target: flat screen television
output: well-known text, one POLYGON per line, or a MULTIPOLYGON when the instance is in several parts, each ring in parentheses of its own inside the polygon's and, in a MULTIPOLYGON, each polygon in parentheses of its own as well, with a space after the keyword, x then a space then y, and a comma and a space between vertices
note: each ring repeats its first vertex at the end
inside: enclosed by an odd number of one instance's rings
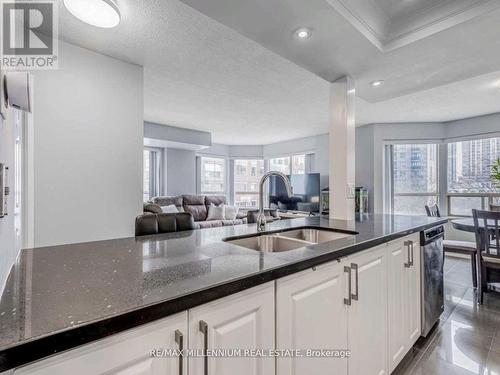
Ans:
POLYGON ((287 176, 291 183, 293 190, 293 197, 288 197, 283 180, 279 177, 275 176, 271 176, 269 180, 269 203, 270 207, 282 211, 298 211, 320 213, 320 173, 310 173, 308 174, 300 174, 287 176))

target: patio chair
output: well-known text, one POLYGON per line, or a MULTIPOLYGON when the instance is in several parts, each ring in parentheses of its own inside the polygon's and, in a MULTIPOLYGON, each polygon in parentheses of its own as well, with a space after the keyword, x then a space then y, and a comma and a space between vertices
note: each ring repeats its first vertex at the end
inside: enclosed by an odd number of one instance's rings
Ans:
MULTIPOLYGON (((443 247, 444 253, 454 253, 459 254, 466 255, 470 257, 471 265, 471 270, 473 287, 476 288, 478 284, 477 279, 477 246, 475 242, 466 241, 448 240, 443 240, 443 247)), ((439 207, 436 205, 432 205, 430 206, 426 205, 425 207, 428 217, 441 217, 439 207)))
POLYGON ((473 209, 473 215, 477 247, 480 251, 480 265, 478 298, 478 302, 482 305, 484 292, 487 291, 487 286, 488 282, 500 282, 500 212, 496 211, 482 211, 473 209))

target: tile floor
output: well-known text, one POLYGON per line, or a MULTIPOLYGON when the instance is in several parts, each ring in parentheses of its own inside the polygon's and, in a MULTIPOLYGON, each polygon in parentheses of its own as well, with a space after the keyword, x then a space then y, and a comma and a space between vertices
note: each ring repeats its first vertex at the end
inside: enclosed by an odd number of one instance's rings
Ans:
POLYGON ((445 310, 439 323, 426 339, 421 338, 417 343, 410 354, 396 370, 393 374, 432 375, 444 374, 449 375, 500 375, 500 293, 491 292, 486 294, 484 304, 479 307, 475 302, 475 291, 472 287, 470 262, 462 259, 447 257, 445 261, 445 310))

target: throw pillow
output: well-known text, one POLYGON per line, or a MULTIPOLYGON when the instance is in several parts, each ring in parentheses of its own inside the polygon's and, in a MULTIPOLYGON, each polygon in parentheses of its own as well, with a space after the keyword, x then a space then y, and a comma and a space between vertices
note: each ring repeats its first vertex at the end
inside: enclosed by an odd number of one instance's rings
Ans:
POLYGON ((179 211, 175 205, 169 205, 167 206, 162 206, 161 208, 163 213, 178 213, 179 211))
POLYGON ((225 205, 223 204, 218 205, 220 206, 215 206, 212 202, 208 210, 208 215, 206 221, 217 220, 224 220, 225 214, 225 205))
POLYGON ((226 205, 225 208, 225 219, 228 220, 235 220, 237 217, 239 209, 239 207, 235 206, 226 205))

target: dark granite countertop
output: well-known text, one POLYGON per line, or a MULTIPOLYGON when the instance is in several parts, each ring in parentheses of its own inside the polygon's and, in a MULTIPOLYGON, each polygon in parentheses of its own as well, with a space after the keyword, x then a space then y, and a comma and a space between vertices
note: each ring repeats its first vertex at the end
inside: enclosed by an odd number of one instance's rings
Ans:
POLYGON ((307 226, 353 231, 360 234, 350 237, 282 253, 261 253, 221 241, 225 238, 256 233, 256 225, 245 225, 197 230, 137 238, 129 238, 23 250, 11 272, 0 301, 0 372, 47 356, 175 313, 242 290, 312 267, 447 221, 443 219, 412 216, 373 215, 352 221, 328 220, 320 217, 278 221, 269 225, 268 231, 278 231, 307 226))

